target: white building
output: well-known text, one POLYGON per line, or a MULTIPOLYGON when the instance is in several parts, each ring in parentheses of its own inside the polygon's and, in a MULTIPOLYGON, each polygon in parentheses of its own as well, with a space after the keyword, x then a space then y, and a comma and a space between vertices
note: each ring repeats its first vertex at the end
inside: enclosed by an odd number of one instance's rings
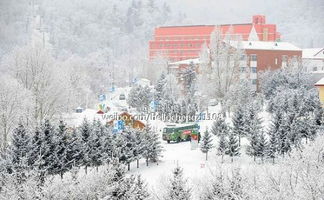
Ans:
POLYGON ((303 49, 302 53, 302 57, 303 63, 306 68, 307 71, 309 72, 320 73, 324 73, 324 48, 309 48, 307 49, 303 49))

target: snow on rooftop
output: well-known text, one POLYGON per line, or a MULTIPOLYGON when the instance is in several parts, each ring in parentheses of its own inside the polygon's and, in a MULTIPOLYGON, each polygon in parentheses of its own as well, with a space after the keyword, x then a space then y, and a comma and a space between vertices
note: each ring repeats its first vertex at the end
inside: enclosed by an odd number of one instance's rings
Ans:
POLYGON ((192 63, 195 64, 199 64, 200 62, 199 58, 194 58, 196 59, 190 59, 174 62, 169 64, 172 65, 180 65, 185 64, 183 65, 188 65, 192 63))
POLYGON ((324 48, 306 48, 308 49, 303 49, 302 52, 302 57, 305 58, 312 59, 317 58, 324 59, 324 48))
POLYGON ((297 51, 301 51, 302 49, 290 43, 286 42, 278 42, 260 41, 239 41, 241 42, 235 41, 230 41, 226 43, 228 43, 232 46, 236 48, 239 47, 243 49, 247 49, 264 50, 282 50, 297 51))
POLYGON ((315 86, 324 86, 324 77, 322 78, 317 82, 316 81, 315 86))

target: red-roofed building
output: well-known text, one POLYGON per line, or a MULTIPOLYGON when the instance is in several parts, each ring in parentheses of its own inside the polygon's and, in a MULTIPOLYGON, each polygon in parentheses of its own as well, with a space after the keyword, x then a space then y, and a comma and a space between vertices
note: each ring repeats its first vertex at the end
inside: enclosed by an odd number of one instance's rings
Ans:
MULTIPOLYGON (((160 56, 168 59, 171 61, 177 61, 195 58, 199 57, 199 54, 204 44, 209 44, 211 34, 217 26, 213 25, 198 25, 194 26, 177 26, 159 27, 155 29, 154 39, 149 42, 149 58, 153 59, 160 56)), ((275 24, 265 24, 265 16, 261 15, 257 15, 253 17, 252 23, 242 24, 233 24, 219 25, 219 27, 223 36, 227 35, 234 36, 241 36, 244 41, 250 40, 259 41, 276 41, 280 40, 280 34, 277 32, 275 24), (229 34, 230 27, 232 27, 232 31, 229 34)))

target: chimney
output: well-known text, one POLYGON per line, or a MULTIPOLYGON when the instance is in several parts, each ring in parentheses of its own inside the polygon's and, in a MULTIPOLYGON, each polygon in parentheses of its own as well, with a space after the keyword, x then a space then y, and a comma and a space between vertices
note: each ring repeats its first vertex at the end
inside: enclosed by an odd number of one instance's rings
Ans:
POLYGON ((265 24, 265 16, 263 15, 256 15, 254 16, 253 17, 253 24, 256 25, 265 24))

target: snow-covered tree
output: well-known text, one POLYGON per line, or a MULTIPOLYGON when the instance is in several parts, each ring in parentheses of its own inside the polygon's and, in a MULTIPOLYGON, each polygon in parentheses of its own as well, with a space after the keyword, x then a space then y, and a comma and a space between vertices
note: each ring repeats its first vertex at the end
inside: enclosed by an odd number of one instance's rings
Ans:
POLYGON ((224 119, 225 118, 219 117, 213 122, 212 130, 211 128, 212 135, 213 134, 217 136, 220 136, 224 134, 227 135, 229 132, 229 128, 227 124, 224 119))
POLYGON ((169 183, 171 185, 168 185, 167 190, 167 195, 166 193, 165 199, 174 200, 187 200, 191 199, 191 189, 187 186, 187 182, 185 178, 183 176, 183 171, 180 167, 176 167, 173 172, 173 176, 169 183))
POLYGON ((208 128, 206 128, 206 131, 205 131, 200 144, 200 148, 202 152, 206 154, 206 162, 208 158, 208 153, 213 147, 212 140, 213 142, 212 135, 209 133, 208 128))
POLYGON ((30 92, 31 96, 25 97, 29 99, 28 106, 32 108, 27 111, 27 116, 31 116, 29 123, 34 125, 39 124, 45 119, 51 120, 54 116, 65 110, 66 100, 65 102, 67 84, 65 79, 61 72, 60 65, 56 65, 55 61, 50 52, 39 43, 35 43, 17 49, 8 55, 6 61, 3 65, 8 69, 8 73, 18 81, 22 88, 30 92))
POLYGON ((82 140, 80 134, 77 130, 76 131, 75 129, 71 132, 66 133, 69 134, 68 140, 68 144, 66 152, 67 152, 67 159, 68 163, 67 164, 69 168, 69 169, 73 169, 75 167, 79 167, 82 165, 83 159, 83 144, 81 140, 82 140))
POLYGON ((147 188, 147 185, 141 177, 139 174, 136 178, 135 183, 134 191, 132 191, 132 193, 134 196, 134 200, 145 200, 150 198, 150 195, 147 188))
POLYGON ((239 38, 223 38, 220 27, 216 27, 212 33, 210 37, 210 43, 208 47, 202 50, 201 56, 200 58, 202 63, 200 68, 202 74, 205 74, 207 79, 210 80, 209 85, 206 85, 210 90, 208 95, 212 95, 219 99, 222 104, 227 100, 225 98, 230 89, 231 85, 238 81, 239 70, 240 64, 240 60, 242 52, 239 38))
POLYGON ((113 160, 113 165, 111 169, 111 172, 110 179, 108 187, 110 187, 111 193, 110 191, 109 198, 110 199, 115 199, 113 200, 122 199, 127 199, 127 196, 125 196, 126 191, 125 190, 129 188, 125 188, 126 184, 125 184, 127 179, 126 178, 125 174, 126 172, 124 166, 120 164, 116 159, 114 162, 113 160))
POLYGON ((264 159, 267 155, 268 151, 268 142, 266 138, 264 133, 262 131, 259 136, 258 147, 257 153, 260 158, 261 158, 263 164, 264 160, 264 159))
POLYGON ((12 171, 16 174, 16 177, 18 184, 20 184, 27 179, 26 175, 28 169, 29 171, 28 161, 30 154, 30 137, 28 132, 22 124, 18 124, 18 127, 14 130, 12 135, 11 144, 9 147, 10 158, 11 164, 12 171))
POLYGON ((276 145, 278 145, 277 138, 278 140, 276 133, 274 132, 270 132, 268 133, 269 137, 269 141, 267 155, 270 159, 271 157, 273 164, 275 161, 275 159, 277 155, 278 150, 278 146, 276 145))
POLYGON ((144 131, 144 139, 145 143, 143 151, 143 156, 145 157, 146 161, 146 165, 148 166, 150 160, 154 162, 158 162, 159 158, 162 156, 163 146, 162 146, 159 138, 159 134, 153 131, 149 123, 147 123, 143 131, 144 131))
POLYGON ((120 161, 123 163, 127 164, 128 172, 130 169, 130 163, 136 159, 134 155, 135 148, 136 142, 135 136, 133 130, 128 130, 126 129, 122 134, 122 135, 124 138, 125 145, 123 149, 122 156, 120 157, 120 161))
POLYGON ((89 144, 88 142, 89 148, 88 155, 90 163, 91 166, 96 167, 97 171, 100 165, 102 165, 102 152, 101 139, 103 136, 103 127, 100 121, 98 120, 94 120, 92 124, 92 127, 89 139, 89 144))
POLYGON ((258 156, 258 149, 259 137, 259 133, 253 133, 253 134, 249 136, 249 144, 246 150, 248 152, 245 152, 249 155, 253 157, 254 161, 256 161, 256 157, 258 156))
POLYGON ((150 103, 152 100, 152 96, 150 88, 148 86, 142 87, 141 85, 137 85, 133 87, 132 88, 127 99, 127 103, 131 106, 138 109, 140 111, 147 111, 150 103))
POLYGON ((225 187, 225 181, 222 173, 221 175, 216 175, 213 179, 210 184, 205 187, 205 191, 203 193, 201 197, 202 200, 217 200, 226 199, 227 197, 227 191, 225 187))
POLYGON ((166 76, 164 73, 162 73, 159 78, 155 86, 154 99, 155 100, 159 102, 160 104, 160 102, 163 98, 165 96, 166 88, 167 81, 166 76))
POLYGON ((56 148, 58 144, 56 138, 55 140, 56 131, 54 127, 49 120, 45 120, 41 127, 41 131, 44 137, 43 138, 43 145, 41 150, 43 155, 42 158, 43 161, 42 166, 42 170, 46 169, 47 174, 55 174, 56 166, 58 160, 55 155, 56 153, 56 148))
POLYGON ((245 129, 245 121, 244 117, 245 117, 243 108, 241 107, 243 106, 238 106, 236 110, 235 110, 233 115, 232 118, 233 127, 232 130, 235 135, 238 136, 239 144, 240 147, 241 145, 241 138, 246 134, 245 129))
POLYGON ((225 154, 230 156, 231 158, 231 162, 233 162, 233 158, 240 155, 240 149, 239 145, 238 140, 235 135, 231 132, 229 135, 228 143, 227 144, 227 148, 225 152, 225 154))
POLYGON ((230 180, 230 186, 229 199, 246 199, 246 196, 244 195, 243 188, 243 179, 239 169, 234 169, 232 172, 232 178, 230 180))
POLYGON ((143 156, 143 155, 145 148, 145 146, 146 144, 144 135, 145 136, 143 132, 138 130, 134 130, 135 145, 134 148, 134 157, 136 160, 137 168, 139 168, 139 161, 143 156))
POLYGON ((30 94, 22 86, 18 81, 11 77, 7 75, 1 75, 0 80, 1 78, 0 91, 0 148, 0 152, 5 149, 8 145, 8 139, 9 141, 11 131, 15 128, 19 120, 21 123, 25 124, 25 117, 28 118, 28 115, 26 106, 28 106, 28 98, 30 94))
POLYGON ((113 141, 112 128, 108 126, 104 126, 103 129, 103 134, 101 138, 100 137, 101 149, 101 158, 102 163, 106 163, 109 164, 112 160, 114 148, 113 141))
POLYGON ((228 143, 226 138, 225 134, 223 134, 219 136, 219 138, 217 150, 218 155, 221 155, 222 161, 223 163, 223 160, 225 153, 226 152, 228 143))
POLYGON ((57 173, 61 175, 61 178, 63 178, 63 174, 67 171, 69 170, 68 150, 69 143, 69 139, 67 131, 66 124, 63 122, 65 121, 60 120, 58 127, 55 133, 56 133, 54 140, 56 140, 55 143, 57 144, 53 153, 54 155, 56 165, 55 168, 55 173, 57 173))
POLYGON ((89 122, 85 119, 84 118, 83 122, 79 128, 80 135, 79 133, 78 135, 80 136, 81 146, 81 154, 82 156, 81 161, 82 165, 85 167, 85 171, 87 174, 87 168, 92 165, 91 164, 90 151, 91 151, 90 147, 91 140, 92 128, 89 122))

